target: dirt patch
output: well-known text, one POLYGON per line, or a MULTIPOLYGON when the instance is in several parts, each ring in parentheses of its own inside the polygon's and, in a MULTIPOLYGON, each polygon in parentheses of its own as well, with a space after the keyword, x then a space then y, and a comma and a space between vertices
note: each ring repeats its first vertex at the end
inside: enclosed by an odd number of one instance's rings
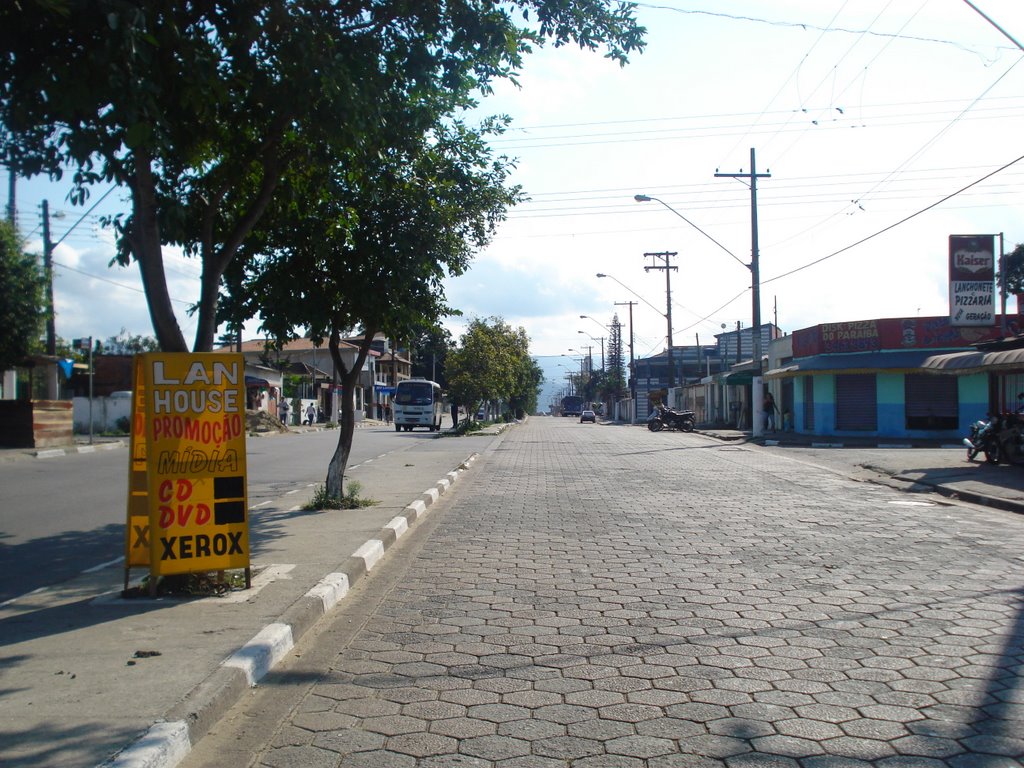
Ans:
POLYGON ((248 433, 287 432, 287 428, 279 419, 264 411, 246 410, 246 428, 248 433))

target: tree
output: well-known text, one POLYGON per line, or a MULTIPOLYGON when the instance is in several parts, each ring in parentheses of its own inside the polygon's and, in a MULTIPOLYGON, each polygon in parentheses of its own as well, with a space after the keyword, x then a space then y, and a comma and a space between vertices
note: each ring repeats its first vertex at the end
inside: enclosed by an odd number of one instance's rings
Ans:
POLYGON ((575 43, 586 49, 607 48, 607 55, 624 65, 628 52, 642 50, 644 30, 635 23, 633 4, 602 0, 459 0, 443 3, 410 3, 405 0, 227 0, 221 3, 126 0, 25 0, 0 5, 0 159, 18 173, 59 178, 69 167, 73 172, 72 202, 84 202, 93 183, 114 182, 130 191, 131 213, 115 219, 120 263, 138 262, 155 334, 164 351, 187 351, 188 346, 173 311, 164 270, 162 247, 179 246, 202 263, 194 351, 209 351, 214 343, 222 278, 275 199, 305 187, 326 168, 344 168, 355 152, 368 156, 414 145, 442 108, 448 112, 474 104, 470 94, 487 91, 494 78, 512 77, 533 45, 575 43))
POLYGON ((445 364, 448 352, 453 344, 451 333, 438 323, 433 323, 421 331, 412 342, 412 376, 435 380, 443 390, 447 390, 447 381, 445 373, 445 364))
POLYGON ((471 418, 482 403, 495 400, 518 401, 519 407, 524 408, 531 402, 535 406, 538 389, 543 377, 539 367, 529 354, 529 340, 524 328, 512 329, 500 316, 487 319, 474 319, 461 337, 458 346, 448 354, 447 370, 450 392, 460 404, 465 406, 471 418))
POLYGON ((608 344, 607 362, 600 388, 601 395, 604 400, 617 400, 622 398, 626 390, 626 380, 623 372, 625 366, 624 362, 622 338, 622 326, 616 313, 609 327, 611 331, 608 344))
POLYGON ((24 244, 12 225, 5 221, 0 221, 0 325, 3 329, 0 339, 0 371, 12 369, 22 364, 38 343, 44 317, 43 300, 44 279, 34 256, 24 254, 24 244))
POLYGON ((544 381, 543 370, 535 360, 527 355, 526 357, 521 359, 515 387, 509 397, 509 405, 513 415, 517 418, 522 418, 527 414, 538 412, 538 400, 540 389, 544 381))
POLYGON ((110 337, 105 341, 96 344, 96 354, 113 355, 132 355, 142 353, 159 351, 159 345, 154 337, 129 334, 126 328, 122 328, 118 335, 110 337))
POLYGON ((329 169, 322 196, 300 195, 301 207, 286 201, 274 206, 260 230, 246 244, 245 272, 230 270, 227 281, 231 292, 227 303, 248 316, 260 312, 265 332, 279 343, 296 336, 297 328, 318 343, 326 338, 342 388, 338 445, 327 469, 326 495, 340 498, 354 429, 353 393, 375 335, 380 331, 392 339, 411 340, 451 311, 445 301, 442 279, 463 273, 474 250, 486 244, 508 208, 521 198, 519 188, 504 186, 511 168, 506 158, 494 158, 485 137, 503 128, 503 121, 487 120, 478 130, 446 119, 422 135, 418 146, 401 151, 393 150, 347 163, 345 169, 329 169), (340 340, 356 328, 362 336, 354 365, 347 367, 340 353, 340 340))
POLYGON ((1002 271, 998 276, 1000 285, 1007 294, 1019 294, 1024 293, 1024 244, 1017 244, 1013 251, 1008 254, 1003 258, 1002 271))

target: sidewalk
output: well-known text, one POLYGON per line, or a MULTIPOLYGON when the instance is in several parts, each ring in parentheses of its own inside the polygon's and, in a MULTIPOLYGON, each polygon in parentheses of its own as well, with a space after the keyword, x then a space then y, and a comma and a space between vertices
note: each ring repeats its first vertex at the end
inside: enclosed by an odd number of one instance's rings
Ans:
MULTIPOLYGON (((13 768, 48 765, 88 768, 102 764, 124 768, 173 768, 197 740, 307 633, 456 482, 471 469, 475 457, 500 439, 497 426, 471 437, 438 441, 409 464, 407 454, 398 453, 356 466, 349 474, 378 505, 360 510, 307 512, 294 509, 306 500, 290 494, 252 516, 253 589, 218 598, 174 598, 125 600, 120 597, 123 575, 120 558, 63 584, 34 592, 0 605, 0 688, 3 692, 0 722, 0 764, 13 768)), ((31 454, 8 452, 6 458, 33 460, 31 454)))
POLYGON ((948 497, 1017 513, 1024 514, 1024 466, 987 465, 980 457, 972 462, 966 461, 966 449, 960 442, 948 440, 863 438, 810 436, 784 432, 768 433, 754 439, 750 431, 710 429, 697 432, 722 441, 750 443, 772 448, 836 449, 850 453, 852 464, 890 479, 892 485, 911 491, 929 490, 948 497))

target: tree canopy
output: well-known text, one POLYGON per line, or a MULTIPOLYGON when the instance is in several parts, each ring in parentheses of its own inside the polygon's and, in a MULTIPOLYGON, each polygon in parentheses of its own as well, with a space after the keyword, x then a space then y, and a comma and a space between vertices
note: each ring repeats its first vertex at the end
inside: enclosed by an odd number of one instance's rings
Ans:
MULTIPOLYGON (((225 310, 246 318, 259 312, 268 335, 279 342, 294 337, 299 331, 318 342, 327 339, 344 390, 352 391, 377 332, 397 341, 411 341, 448 312, 442 282, 447 277, 460 274, 467 268, 474 250, 486 244, 508 208, 520 198, 519 188, 505 186, 510 168, 507 158, 493 157, 486 139, 488 133, 502 130, 502 121, 488 121, 476 131, 458 122, 447 121, 424 133, 419 144, 402 151, 392 150, 361 162, 369 170, 365 179, 333 168, 322 183, 325 194, 316 199, 303 194, 301 208, 283 199, 268 212, 263 225, 242 248, 251 250, 226 277, 230 293, 225 310), (362 336, 356 364, 348 366, 339 353, 339 340, 356 328, 362 336)), ((338 449, 327 474, 327 495, 339 495, 354 426, 351 398, 342 398, 338 449)))
POLYGON ((44 280, 36 259, 24 252, 24 243, 18 236, 13 226, 5 221, 0 221, 0 325, 3 329, 0 339, 0 371, 11 369, 23 363, 37 345, 45 314, 43 308, 43 294, 44 280))
POLYGON ((448 354, 446 370, 451 398, 466 408, 471 418, 481 403, 494 400, 507 400, 514 409, 535 409, 538 390, 543 380, 541 370, 529 353, 529 339, 523 327, 514 329, 499 316, 486 319, 474 319, 460 338, 458 346, 448 354))
POLYGON ((513 76, 532 47, 550 41, 557 46, 573 42, 623 63, 630 52, 642 50, 644 30, 636 24, 633 4, 606 0, 458 0, 435 3, 409 3, 404 0, 236 0, 182 3, 171 0, 25 0, 0 5, 0 160, 22 175, 73 173, 72 201, 83 202, 95 182, 113 182, 130 190, 131 212, 116 219, 120 262, 139 265, 155 334, 164 351, 186 351, 188 347, 173 310, 164 272, 162 247, 178 246, 202 263, 194 351, 208 351, 214 343, 222 278, 273 202, 280 197, 320 193, 324 167, 360 175, 359 161, 416 144, 439 117, 473 104, 473 93, 486 92, 494 78, 513 76))

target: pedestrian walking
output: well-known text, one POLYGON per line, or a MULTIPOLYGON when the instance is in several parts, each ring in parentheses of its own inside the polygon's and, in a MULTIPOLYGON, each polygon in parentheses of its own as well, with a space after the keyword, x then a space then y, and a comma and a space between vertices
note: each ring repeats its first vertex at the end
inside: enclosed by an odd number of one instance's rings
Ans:
POLYGON ((773 396, 770 391, 765 394, 763 402, 763 409, 765 421, 765 431, 776 432, 776 425, 775 414, 778 409, 773 396))
POLYGON ((391 406, 389 403, 384 405, 384 411, 385 423, 390 426, 392 413, 391 410, 391 406))
POLYGON ((283 424, 288 425, 290 407, 287 400, 282 397, 279 404, 279 418, 283 424))
POLYGON ((305 413, 308 425, 312 425, 316 423, 316 415, 317 413, 315 405, 311 403, 307 408, 305 413))

